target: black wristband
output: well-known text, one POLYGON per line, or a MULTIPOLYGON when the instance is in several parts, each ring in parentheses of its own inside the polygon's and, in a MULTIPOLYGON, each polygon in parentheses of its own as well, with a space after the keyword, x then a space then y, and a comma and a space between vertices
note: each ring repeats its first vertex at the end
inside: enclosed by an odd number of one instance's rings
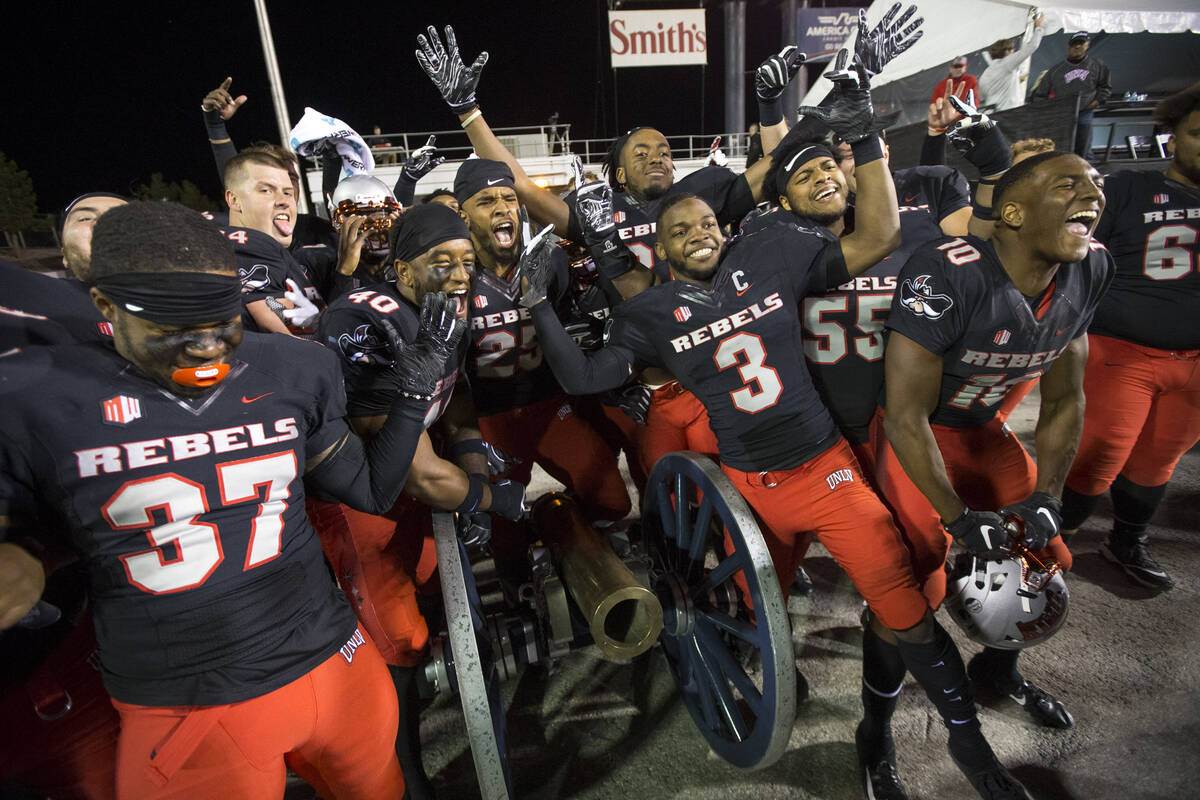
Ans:
POLYGON ((977 183, 978 185, 983 186, 992 186, 996 185, 999 181, 999 177, 990 179, 986 178, 980 178, 977 183))
POLYGON ((469 484, 467 494, 465 498, 455 510, 459 512, 469 513, 475 511, 478 507, 482 499, 483 488, 487 481, 486 477, 473 473, 469 475, 469 484))
POLYGON ((883 150, 882 143, 878 135, 872 134, 852 144, 852 152, 854 156, 856 168, 876 160, 883 159, 883 150))
POLYGON ((218 111, 203 110, 203 114, 205 125, 209 135, 210 140, 222 141, 229 138, 225 121, 218 111))
POLYGON ((479 454, 488 455, 488 445, 482 438, 472 438, 454 443, 451 449, 451 457, 454 458, 467 454, 479 454))
POLYGON ((994 211, 992 206, 983 206, 974 201, 973 200, 971 208, 972 207, 973 216, 984 221, 995 221, 994 211))
POLYGON ((783 108, 782 94, 770 100, 765 101, 760 98, 758 99, 759 113, 759 122, 761 127, 768 127, 773 126, 782 121, 784 113, 783 108))

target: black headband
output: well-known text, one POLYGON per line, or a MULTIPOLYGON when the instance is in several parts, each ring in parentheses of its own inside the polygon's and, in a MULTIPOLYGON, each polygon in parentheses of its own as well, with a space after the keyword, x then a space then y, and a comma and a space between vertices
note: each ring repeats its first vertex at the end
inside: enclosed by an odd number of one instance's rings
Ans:
POLYGON ((239 315, 242 309, 241 283, 236 274, 186 271, 120 273, 97 278, 95 282, 96 287, 123 310, 135 316, 157 323, 181 325, 223 321, 239 315))
POLYGON ((63 209, 58 218, 58 231, 61 236, 65 223, 67 217, 76 206, 83 201, 91 198, 100 197, 107 197, 119 199, 128 202, 128 198, 118 194, 106 192, 93 192, 83 194, 70 201, 63 209))
POLYGON ((786 195, 786 187, 791 175, 798 169, 815 158, 826 157, 836 161, 831 151, 822 143, 812 143, 800 147, 788 160, 784 161, 776 179, 776 187, 779 195, 786 195))
POLYGON ((456 173, 454 184, 454 194, 460 205, 481 190, 501 186, 515 189, 514 176, 509 166, 502 162, 479 158, 465 160, 456 173))
POLYGON ((465 222, 457 212, 439 203, 427 203, 407 209, 392 226, 394 230, 389 261, 401 260, 408 263, 438 244, 455 239, 470 239, 470 234, 465 222))

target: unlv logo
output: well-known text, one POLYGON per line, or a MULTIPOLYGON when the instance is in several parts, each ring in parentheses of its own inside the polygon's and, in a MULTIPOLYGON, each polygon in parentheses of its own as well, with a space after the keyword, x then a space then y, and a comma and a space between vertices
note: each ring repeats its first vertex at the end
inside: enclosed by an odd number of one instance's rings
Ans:
POLYGON ((143 416, 139 399, 132 397, 120 395, 103 401, 102 406, 105 424, 125 425, 143 416))
POLYGON ((901 286, 901 304, 910 311, 916 315, 935 320, 941 318, 954 304, 953 300, 948 295, 936 293, 930 283, 931 275, 921 275, 914 279, 906 279, 901 286))
POLYGON ((369 324, 363 324, 356 327, 352 333, 342 333, 337 340, 339 348, 345 357, 352 363, 384 365, 391 365, 388 344, 380 338, 373 327, 369 324))
POLYGON ((685 306, 680 306, 675 309, 674 314, 674 318, 680 323, 685 322, 692 317, 691 309, 685 306))
POLYGON ((1012 337, 1010 333, 1006 328, 996 331, 993 337, 993 342, 998 346, 1002 346, 1008 343, 1012 337))
POLYGON ((250 269, 238 268, 238 276, 241 282, 243 292, 248 292, 265 289, 269 282, 268 268, 266 264, 255 264, 250 269))

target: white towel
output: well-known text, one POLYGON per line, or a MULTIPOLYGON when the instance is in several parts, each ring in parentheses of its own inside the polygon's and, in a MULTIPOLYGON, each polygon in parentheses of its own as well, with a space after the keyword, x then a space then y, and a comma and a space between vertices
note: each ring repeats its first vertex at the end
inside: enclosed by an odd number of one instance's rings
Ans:
POLYGON ((349 126, 339 119, 324 115, 310 107, 306 107, 304 115, 291 131, 289 139, 291 148, 301 156, 310 156, 318 152, 322 143, 331 141, 342 162, 342 178, 361 173, 370 174, 375 165, 371 151, 361 136, 349 126))

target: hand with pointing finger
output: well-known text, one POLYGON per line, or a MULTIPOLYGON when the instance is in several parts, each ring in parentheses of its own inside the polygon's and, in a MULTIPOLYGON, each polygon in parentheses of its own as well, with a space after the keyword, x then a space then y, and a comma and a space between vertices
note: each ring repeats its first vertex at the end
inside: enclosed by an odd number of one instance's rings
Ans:
POLYGON ((248 99, 246 95, 232 96, 229 90, 233 77, 226 77, 220 86, 208 93, 202 101, 202 110, 208 112, 217 112, 223 120, 229 120, 248 99))

